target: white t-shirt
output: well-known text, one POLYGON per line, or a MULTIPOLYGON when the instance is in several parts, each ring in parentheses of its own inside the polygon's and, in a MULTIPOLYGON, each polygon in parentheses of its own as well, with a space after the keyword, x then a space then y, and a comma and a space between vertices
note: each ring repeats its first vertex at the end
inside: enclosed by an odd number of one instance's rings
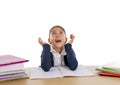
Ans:
POLYGON ((54 66, 60 66, 65 65, 64 61, 64 57, 66 54, 65 48, 62 49, 64 50, 60 53, 62 54, 60 54, 53 49, 51 45, 51 51, 53 55, 54 66))

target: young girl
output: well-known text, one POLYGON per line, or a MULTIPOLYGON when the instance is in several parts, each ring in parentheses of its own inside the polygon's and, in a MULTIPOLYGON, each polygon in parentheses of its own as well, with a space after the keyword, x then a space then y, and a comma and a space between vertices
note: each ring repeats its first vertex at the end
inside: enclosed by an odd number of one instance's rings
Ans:
POLYGON ((71 40, 67 42, 66 33, 63 27, 59 26, 55 26, 51 28, 49 32, 49 39, 48 37, 49 44, 45 42, 40 38, 39 38, 38 42, 43 46, 43 50, 41 56, 41 68, 45 71, 49 71, 51 67, 56 66, 61 66, 65 65, 69 67, 71 69, 69 70, 74 70, 76 69, 78 65, 78 60, 77 62, 76 56, 73 49, 72 48, 72 44, 75 37, 75 36, 71 34, 70 37, 71 40))

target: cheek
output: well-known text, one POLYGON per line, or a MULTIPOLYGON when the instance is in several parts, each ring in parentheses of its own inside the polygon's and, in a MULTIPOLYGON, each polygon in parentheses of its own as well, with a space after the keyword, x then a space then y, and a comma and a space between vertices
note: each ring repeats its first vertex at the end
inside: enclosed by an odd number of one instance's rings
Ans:
POLYGON ((67 41, 67 39, 64 39, 64 43, 68 42, 67 41))
POLYGON ((50 38, 49 41, 49 43, 52 43, 54 39, 52 38, 50 38))
POLYGON ((50 39, 50 43, 52 43, 52 39, 50 39))

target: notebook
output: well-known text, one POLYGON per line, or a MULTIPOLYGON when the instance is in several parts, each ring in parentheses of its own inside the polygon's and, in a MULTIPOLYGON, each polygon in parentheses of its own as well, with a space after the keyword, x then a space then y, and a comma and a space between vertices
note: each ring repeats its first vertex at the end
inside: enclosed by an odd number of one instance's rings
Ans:
POLYGON ((13 64, 2 66, 0 66, 0 74, 3 72, 15 71, 18 70, 16 71, 20 70, 23 70, 24 68, 24 64, 23 63, 19 63, 17 64, 13 64))
POLYGON ((8 65, 21 63, 28 62, 28 60, 18 57, 11 55, 1 55, 0 58, 0 66, 4 66, 8 65))
POLYGON ((49 70, 51 71, 46 72, 42 69, 41 68, 37 68, 37 67, 31 69, 30 75, 30 79, 46 78, 55 78, 67 76, 93 76, 95 75, 91 72, 85 67, 81 65, 79 65, 77 69, 73 71, 68 68, 67 66, 63 66, 53 67, 49 70))
POLYGON ((120 70, 120 62, 110 62, 105 64, 104 63, 103 68, 109 68, 113 69, 120 70))

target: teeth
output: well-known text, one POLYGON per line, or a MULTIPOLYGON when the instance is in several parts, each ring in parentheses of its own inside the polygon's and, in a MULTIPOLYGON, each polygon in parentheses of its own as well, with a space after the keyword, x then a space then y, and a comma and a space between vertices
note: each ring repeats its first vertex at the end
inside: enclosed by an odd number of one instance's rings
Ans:
POLYGON ((56 40, 56 42, 61 42, 61 40, 56 40))

